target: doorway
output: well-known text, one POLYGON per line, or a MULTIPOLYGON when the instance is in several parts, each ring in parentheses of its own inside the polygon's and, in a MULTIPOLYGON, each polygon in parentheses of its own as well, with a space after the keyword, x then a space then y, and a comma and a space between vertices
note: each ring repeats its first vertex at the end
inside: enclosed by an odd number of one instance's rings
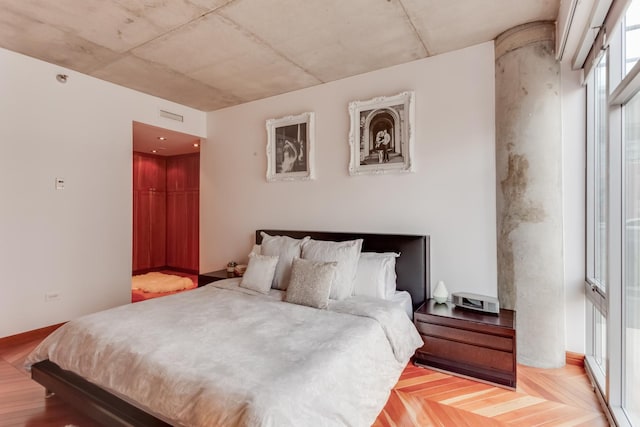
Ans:
POLYGON ((133 121, 133 242, 132 265, 132 298, 133 302, 196 287, 199 268, 199 205, 200 137, 193 136, 133 121), (191 278, 192 286, 184 286, 185 281, 176 280, 176 287, 154 284, 137 287, 145 279, 159 280, 158 272, 163 273, 162 280, 167 280, 166 275, 191 278), (160 288, 165 292, 152 292, 160 288))

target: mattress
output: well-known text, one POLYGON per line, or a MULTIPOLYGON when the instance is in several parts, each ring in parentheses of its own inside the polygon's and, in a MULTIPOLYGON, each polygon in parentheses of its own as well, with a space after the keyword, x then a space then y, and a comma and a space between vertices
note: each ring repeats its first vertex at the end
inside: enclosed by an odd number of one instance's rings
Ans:
POLYGON ((409 319, 413 320, 413 305, 411 296, 408 292, 404 291, 396 291, 392 298, 389 300, 399 304, 406 313, 409 319))

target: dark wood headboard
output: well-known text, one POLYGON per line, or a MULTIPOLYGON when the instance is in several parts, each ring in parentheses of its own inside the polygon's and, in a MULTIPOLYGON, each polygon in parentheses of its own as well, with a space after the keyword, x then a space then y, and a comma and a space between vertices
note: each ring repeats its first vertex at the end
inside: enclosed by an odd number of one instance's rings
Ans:
POLYGON ((276 230, 256 230, 256 244, 260 244, 262 240, 261 231, 271 235, 283 235, 298 239, 308 236, 316 240, 343 241, 357 239, 363 239, 362 251, 373 252, 396 252, 401 254, 396 263, 397 289, 409 292, 412 298, 414 310, 418 308, 428 297, 430 293, 430 243, 429 236, 419 235, 404 235, 357 233, 311 231, 276 230))

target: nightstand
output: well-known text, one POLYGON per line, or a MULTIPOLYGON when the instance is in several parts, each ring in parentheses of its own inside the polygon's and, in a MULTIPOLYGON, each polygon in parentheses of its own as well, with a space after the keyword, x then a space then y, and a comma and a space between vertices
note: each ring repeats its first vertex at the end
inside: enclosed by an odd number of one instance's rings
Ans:
POLYGON ((220 280, 227 279, 228 277, 226 269, 214 271, 213 272, 203 273, 198 275, 198 287, 200 287, 213 282, 220 280))
POLYGON ((414 322, 425 344, 416 351, 415 364, 425 366, 515 389, 516 385, 516 346, 515 311, 502 309, 499 315, 484 314, 455 307, 452 303, 436 304, 434 300, 427 300, 414 314, 414 322))

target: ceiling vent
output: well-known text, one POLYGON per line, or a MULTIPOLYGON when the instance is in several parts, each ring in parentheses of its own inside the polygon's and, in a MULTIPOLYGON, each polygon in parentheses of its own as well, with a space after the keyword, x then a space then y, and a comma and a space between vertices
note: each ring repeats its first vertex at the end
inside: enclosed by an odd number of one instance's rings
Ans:
POLYGON ((177 121, 182 122, 184 121, 184 117, 181 115, 174 113, 169 112, 164 110, 160 110, 160 116, 166 118, 177 121))

